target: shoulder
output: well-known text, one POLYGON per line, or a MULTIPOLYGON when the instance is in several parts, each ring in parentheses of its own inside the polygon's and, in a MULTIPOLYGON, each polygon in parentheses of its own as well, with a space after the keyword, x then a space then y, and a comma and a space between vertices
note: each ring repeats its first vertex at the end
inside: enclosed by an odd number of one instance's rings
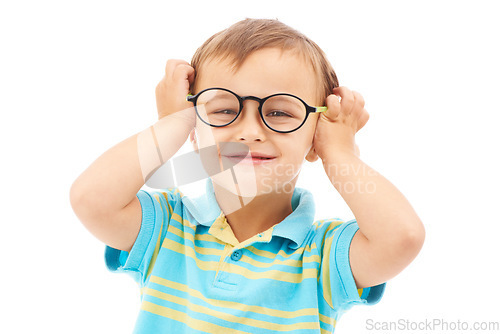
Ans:
POLYGON ((137 196, 142 204, 146 205, 150 203, 154 205, 160 205, 162 209, 168 209, 172 212, 173 207, 177 205, 182 203, 182 199, 184 195, 179 188, 175 188, 155 189, 150 188, 146 189, 142 189, 138 192, 137 196))
POLYGON ((312 225, 311 230, 310 243, 315 245, 322 254, 326 245, 330 245, 333 243, 333 239, 338 236, 337 233, 345 226, 346 222, 339 218, 328 218, 314 221, 312 225))
POLYGON ((312 228, 315 233, 315 239, 323 239, 327 238, 332 237, 335 233, 342 225, 346 223, 345 221, 339 218, 331 218, 327 219, 324 219, 313 221, 312 228))

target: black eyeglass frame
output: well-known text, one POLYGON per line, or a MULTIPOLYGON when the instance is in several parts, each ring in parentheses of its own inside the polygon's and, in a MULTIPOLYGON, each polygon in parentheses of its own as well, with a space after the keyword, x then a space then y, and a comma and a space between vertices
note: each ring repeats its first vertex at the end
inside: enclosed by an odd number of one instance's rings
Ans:
POLYGON ((222 127, 227 126, 234 122, 238 118, 242 111, 243 107, 243 102, 246 100, 253 100, 258 102, 259 104, 258 110, 261 118, 265 125, 270 129, 276 132, 281 133, 288 133, 293 132, 299 129, 305 123, 307 119, 309 114, 315 112, 326 112, 327 107, 314 107, 309 105, 304 101, 300 98, 292 94, 286 93, 278 93, 268 96, 264 98, 259 98, 255 96, 240 96, 233 92, 228 89, 219 87, 211 87, 203 90, 194 95, 189 94, 186 98, 186 101, 191 102, 194 104, 196 114, 201 121, 206 124, 213 127, 222 127), (306 110, 306 115, 302 123, 296 128, 292 130, 286 131, 280 131, 273 128, 265 121, 262 111, 262 107, 265 102, 270 98, 274 97, 277 96, 288 96, 293 97, 299 100, 305 106, 306 110), (199 96, 203 93, 210 90, 222 90, 232 94, 238 99, 239 103, 239 110, 237 114, 233 120, 226 124, 222 125, 215 125, 211 124, 204 120, 198 112, 197 105, 197 101, 199 96))

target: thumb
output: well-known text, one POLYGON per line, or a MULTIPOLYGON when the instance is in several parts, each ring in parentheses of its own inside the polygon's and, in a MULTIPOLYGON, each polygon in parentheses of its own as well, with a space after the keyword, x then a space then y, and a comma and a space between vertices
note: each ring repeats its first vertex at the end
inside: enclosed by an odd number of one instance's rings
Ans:
POLYGON ((335 121, 339 115, 341 110, 341 106, 340 101, 338 96, 334 94, 330 94, 326 99, 327 111, 323 114, 327 119, 331 121, 335 121))
POLYGON ((181 64, 176 67, 174 71, 172 76, 174 84, 184 93, 188 94, 191 83, 194 81, 194 76, 195 72, 194 68, 187 64, 181 64))

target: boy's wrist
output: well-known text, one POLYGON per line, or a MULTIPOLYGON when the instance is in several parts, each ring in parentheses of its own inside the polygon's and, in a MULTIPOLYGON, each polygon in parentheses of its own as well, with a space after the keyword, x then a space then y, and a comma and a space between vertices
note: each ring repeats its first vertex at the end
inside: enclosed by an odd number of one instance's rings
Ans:
POLYGON ((341 149, 330 149, 324 156, 322 159, 323 165, 335 165, 343 163, 347 163, 354 160, 359 160, 359 153, 353 150, 341 149))
POLYGON ((186 141, 192 128, 189 120, 184 117, 175 115, 169 115, 160 119, 155 123, 140 133, 137 138, 137 151, 144 184, 152 174, 175 154, 186 141))
POLYGON ((177 122, 181 126, 185 126, 190 129, 194 128, 196 120, 196 113, 193 106, 183 109, 165 116, 159 116, 157 123, 160 122, 177 122))
POLYGON ((195 119, 186 113, 179 113, 180 112, 160 118, 156 123, 151 126, 154 128, 154 133, 161 149, 164 149, 167 144, 173 140, 178 139, 177 137, 182 137, 182 142, 184 143, 192 129, 194 129, 195 123, 195 119))

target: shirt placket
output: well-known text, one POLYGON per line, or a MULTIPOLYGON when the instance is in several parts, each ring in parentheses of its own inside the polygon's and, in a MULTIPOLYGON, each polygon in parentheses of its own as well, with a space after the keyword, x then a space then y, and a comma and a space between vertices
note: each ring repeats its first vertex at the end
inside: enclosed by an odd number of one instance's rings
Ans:
POLYGON ((230 268, 229 263, 234 263, 240 261, 244 255, 244 248, 249 246, 257 242, 269 242, 272 235, 272 229, 254 236, 253 238, 248 239, 241 243, 237 240, 230 226, 224 216, 221 214, 215 221, 209 230, 209 233, 224 243, 225 243, 225 246, 218 263, 214 280, 213 285, 218 287, 222 287, 220 283, 227 287, 227 283, 231 286, 238 285, 233 274, 229 269, 230 268))

